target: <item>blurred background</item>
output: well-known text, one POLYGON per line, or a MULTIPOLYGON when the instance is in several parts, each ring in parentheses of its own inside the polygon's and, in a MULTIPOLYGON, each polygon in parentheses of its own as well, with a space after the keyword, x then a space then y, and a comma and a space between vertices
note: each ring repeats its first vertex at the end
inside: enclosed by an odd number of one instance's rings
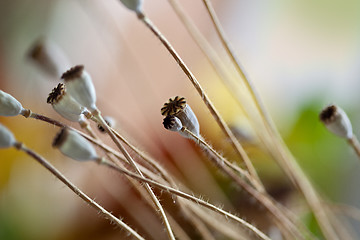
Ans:
MULTIPOLYGON (((232 150, 194 88, 163 46, 137 18, 117 1, 87 1, 1 0, 0 7, 0 89, 11 94, 21 102, 25 108, 63 121, 46 102, 47 95, 60 81, 59 77, 42 72, 28 57, 31 48, 38 39, 46 39, 59 47, 65 56, 61 62, 63 72, 73 65, 83 64, 92 76, 97 93, 99 107, 103 114, 117 118, 117 128, 131 141, 156 159, 194 193, 251 219, 261 218, 261 211, 248 200, 244 200, 241 192, 211 166, 194 144, 174 133, 166 131, 162 125, 161 107, 171 96, 185 96, 199 119, 202 134, 214 147, 227 156, 232 156, 232 150)), ((360 2, 355 0, 310 1, 306 0, 283 1, 212 0, 214 7, 227 34, 249 77, 254 83, 274 121, 299 163, 323 196, 332 201, 360 208, 360 192, 358 188, 360 163, 352 149, 342 140, 328 133, 318 120, 319 111, 328 104, 336 103, 349 113, 355 133, 360 134, 359 90, 360 40, 360 2)), ((115 239, 127 235, 109 224, 33 160, 13 149, 6 150, 0 151, 0 239, 8 240, 27 239, 115 239)), ((131 192, 131 187, 121 176, 93 163, 79 163, 62 156, 50 146, 58 129, 45 123, 21 117, 0 117, 0 121, 14 132, 17 139, 44 156, 89 195, 150 239, 164 239, 165 235, 159 220, 145 204, 131 192)), ((277 199, 301 198, 294 191, 289 181, 259 144, 241 108, 237 105, 186 30, 167 1, 144 0, 144 11, 168 39, 193 72, 227 122, 240 131, 239 136, 269 191, 277 199)), ((221 56, 222 61, 233 72, 230 61, 222 47, 201 1, 182 0, 180 4, 221 56)), ((359 221, 347 218, 356 229, 360 229, 359 221)), ((311 226, 311 216, 303 215, 304 222, 311 226)), ((352 210, 353 217, 360 219, 357 210, 352 210)), ((271 228, 258 223, 265 232, 271 228)), ((71 126, 78 126, 63 120, 71 126)))

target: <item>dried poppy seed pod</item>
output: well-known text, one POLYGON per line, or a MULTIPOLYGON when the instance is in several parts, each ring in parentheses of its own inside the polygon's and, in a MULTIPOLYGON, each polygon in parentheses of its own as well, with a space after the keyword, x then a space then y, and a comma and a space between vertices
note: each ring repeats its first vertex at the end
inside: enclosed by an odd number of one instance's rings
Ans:
POLYGON ((164 118, 163 123, 164 127, 168 130, 177 132, 181 131, 181 130, 183 126, 181 122, 177 117, 168 115, 164 118))
POLYGON ((67 89, 69 93, 78 103, 87 108, 91 112, 97 109, 96 104, 96 92, 91 77, 87 71, 86 72, 83 65, 78 65, 65 72, 60 78, 64 79, 67 89))
POLYGON ((343 138, 350 139, 353 137, 352 125, 346 113, 339 107, 335 105, 330 105, 323 109, 320 114, 320 119, 325 125, 328 130, 338 136, 343 138))
POLYGON ((92 160, 98 160, 99 158, 92 144, 83 137, 77 133, 67 128, 63 128, 56 136, 53 142, 53 147, 57 148, 65 155, 75 160, 81 161, 92 160))
POLYGON ((129 9, 136 12, 137 13, 139 13, 143 10, 142 9, 143 0, 120 0, 123 4, 124 5, 129 9))
POLYGON ((22 105, 19 101, 9 94, 0 90, 0 115, 3 116, 16 116, 20 114, 25 110, 22 106, 22 105))
MULTIPOLYGON (((114 128, 114 127, 116 124, 116 120, 112 117, 108 116, 104 116, 104 119, 107 124, 110 128, 114 128)), ((97 126, 100 132, 104 133, 105 131, 105 130, 102 125, 98 124, 98 126, 97 126)))
POLYGON ((36 64, 41 71, 47 74, 55 79, 58 79, 64 71, 70 67, 69 61, 62 50, 61 50, 59 46, 52 42, 46 39, 38 39, 31 48, 27 56, 32 60, 32 62, 36 64))
POLYGON ((16 140, 14 136, 11 131, 1 124, 0 125, 0 148, 8 148, 14 146, 16 144, 16 140))
POLYGON ((57 87, 55 87, 49 95, 47 99, 47 103, 51 104, 55 111, 61 115, 63 117, 71 121, 76 122, 80 122, 85 120, 84 116, 82 115, 86 110, 86 108, 82 106, 77 102, 68 94, 67 94, 65 86, 63 83, 59 83, 57 87))
POLYGON ((199 137, 200 136, 200 132, 199 123, 196 117, 196 116, 190 107, 186 102, 185 98, 177 96, 173 99, 170 98, 168 103, 165 103, 163 107, 161 109, 161 114, 165 116, 174 116, 178 118, 181 122, 184 127, 185 127, 195 135, 199 137))

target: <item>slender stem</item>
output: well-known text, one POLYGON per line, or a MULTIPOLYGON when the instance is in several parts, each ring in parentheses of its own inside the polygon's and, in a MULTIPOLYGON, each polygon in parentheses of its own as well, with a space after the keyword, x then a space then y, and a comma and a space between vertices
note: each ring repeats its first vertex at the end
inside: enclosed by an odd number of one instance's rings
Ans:
POLYGON ((127 175, 132 177, 138 180, 146 183, 161 189, 177 195, 178 196, 194 202, 205 207, 221 214, 237 222, 238 222, 258 235, 262 239, 270 240, 269 239, 271 238, 268 237, 254 226, 242 219, 213 205, 207 202, 188 194, 173 188, 164 185, 149 179, 143 177, 129 171, 125 169, 119 167, 107 161, 104 161, 101 163, 120 172, 127 175))
MULTIPOLYGON (((106 131, 109 135, 113 141, 125 157, 140 176, 144 176, 143 175, 136 163, 132 158, 125 148, 122 145, 109 127, 103 118, 98 110, 96 110, 92 112, 92 113, 95 119, 106 131)), ((157 206, 159 210, 165 225, 169 239, 175 240, 175 237, 172 230, 169 222, 167 218, 164 210, 162 206, 154 193, 151 188, 148 184, 145 184, 145 187, 153 200, 154 204, 157 206)))
POLYGON ((360 158, 360 144, 356 136, 353 134, 352 138, 348 139, 348 142, 350 145, 355 151, 358 157, 360 158))
POLYGON ((205 104, 220 127, 229 139, 232 145, 244 162, 250 174, 258 184, 255 186, 262 186, 257 190, 264 191, 264 188, 251 161, 245 151, 232 132, 220 115, 215 107, 201 86, 196 78, 169 42, 161 33, 149 19, 142 13, 138 13, 138 17, 154 34, 162 43, 176 61, 180 67, 189 79, 195 88, 198 92, 205 104))
MULTIPOLYGON (((223 165, 223 161, 220 161, 216 158, 213 159, 211 158, 218 167, 220 169, 228 176, 237 184, 248 192, 252 196, 260 202, 271 213, 275 216, 279 223, 281 223, 285 229, 289 231, 289 233, 293 233, 296 235, 300 235, 300 234, 293 223, 291 221, 282 211, 266 194, 267 193, 258 192, 244 181, 232 171, 230 171, 229 166, 223 165)), ((185 128, 181 130, 190 134, 194 139, 199 141, 203 144, 209 148, 212 148, 208 144, 199 138, 190 131, 185 128)), ((223 157, 220 155, 215 157, 223 157)))
POLYGON ((244 81, 259 111, 265 126, 270 136, 273 140, 275 145, 275 149, 278 153, 281 159, 280 163, 293 182, 298 186, 304 195, 315 215, 319 223, 319 225, 327 239, 337 239, 337 235, 333 229, 332 225, 327 215, 330 212, 325 210, 321 204, 320 198, 312 185, 296 162, 296 160, 288 153, 284 153, 282 147, 287 147, 283 143, 279 134, 264 106, 252 83, 245 73, 231 46, 229 41, 226 39, 225 34, 221 27, 221 25, 209 0, 202 0, 210 16, 220 39, 234 64, 235 67, 240 76, 244 81))
POLYGON ((185 127, 184 127, 180 130, 190 135, 194 138, 195 142, 198 143, 201 148, 205 150, 205 149, 211 152, 216 157, 211 157, 211 160, 215 160, 216 161, 216 165, 221 167, 224 164, 234 171, 238 173, 242 176, 249 180, 249 181, 255 185, 258 182, 253 182, 253 180, 249 175, 247 171, 245 171, 239 167, 231 163, 226 159, 222 156, 215 150, 206 142, 201 138, 196 135, 190 131, 185 127))
MULTIPOLYGON (((160 164, 133 145, 128 141, 119 133, 113 129, 112 130, 116 136, 120 140, 131 149, 140 157, 157 170, 167 182, 165 182, 174 188, 177 188, 177 185, 173 178, 160 164)), ((179 204, 186 217, 193 223, 195 227, 202 235, 206 239, 211 239, 212 236, 206 227, 203 222, 196 218, 195 215, 189 212, 189 207, 197 216, 201 218, 205 221, 210 222, 206 218, 205 214, 199 214, 199 210, 196 205, 188 205, 188 203, 181 201, 183 199, 179 199, 179 204)), ((213 228, 215 224, 218 229, 217 230, 221 229, 226 236, 230 234, 224 230, 225 226, 221 226, 220 223, 211 218, 210 220, 213 228)), ((241 169, 244 173, 248 175, 248 173, 241 169)), ((234 236, 229 236, 232 237, 234 236)))
POLYGON ((30 113, 30 114, 26 116, 23 117, 29 118, 28 117, 39 120, 43 121, 56 126, 60 127, 64 127, 68 126, 58 121, 53 119, 40 114, 34 113, 30 110, 29 109, 30 113))
POLYGON ((15 147, 19 150, 24 152, 40 163, 44 167, 50 171, 53 175, 61 181, 71 190, 78 196, 91 206, 100 212, 105 216, 105 218, 115 223, 119 226, 127 231, 134 237, 139 240, 144 240, 144 238, 142 237, 134 230, 122 221, 113 215, 96 202, 89 197, 84 193, 69 180, 59 171, 45 159, 41 156, 37 154, 37 153, 26 147, 21 143, 17 143, 15 147))
POLYGON ((95 133, 91 127, 88 121, 81 121, 83 122, 79 122, 80 127, 86 131, 89 135, 95 139, 98 139, 97 135, 95 133))
POLYGON ((226 35, 223 30, 210 1, 211 0, 202 0, 207 10, 212 21, 216 31, 224 47, 231 59, 237 71, 240 76, 244 81, 256 105, 265 121, 271 123, 270 118, 265 110, 265 108, 256 90, 251 81, 247 76, 240 62, 235 54, 235 52, 232 48, 231 44, 230 43, 226 37, 226 35))

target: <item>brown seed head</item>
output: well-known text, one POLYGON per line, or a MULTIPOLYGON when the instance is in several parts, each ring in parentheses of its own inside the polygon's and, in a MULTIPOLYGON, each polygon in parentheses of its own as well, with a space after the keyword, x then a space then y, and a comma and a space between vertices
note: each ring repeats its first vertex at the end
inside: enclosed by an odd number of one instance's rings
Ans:
POLYGON ((163 126, 167 129, 173 131, 180 131, 182 127, 181 121, 177 118, 178 117, 167 115, 163 120, 163 126))
POLYGON ((337 111, 337 107, 335 105, 331 105, 322 110, 319 116, 320 120, 324 123, 328 123, 333 121, 336 115, 337 111))
POLYGON ((66 81, 72 80, 81 76, 83 72, 84 68, 84 66, 82 65, 78 65, 76 66, 75 66, 70 69, 69 70, 62 74, 61 79, 65 79, 63 80, 66 81))
POLYGON ((55 87, 49 95, 47 99, 47 103, 52 104, 56 103, 57 102, 62 98, 66 91, 65 89, 65 85, 63 83, 59 83, 57 87, 55 87))
MULTIPOLYGON (((104 127, 102 125, 98 124, 98 126, 97 126, 100 132, 104 133, 106 131, 104 127)), ((105 119, 104 119, 106 124, 110 127, 112 127, 110 123, 110 122, 105 119)))
POLYGON ((62 145, 65 140, 66 140, 67 136, 69 133, 68 134, 68 129, 66 128, 62 128, 61 130, 56 136, 53 141, 52 146, 55 148, 57 148, 62 145))
POLYGON ((31 48, 28 54, 28 56, 32 59, 37 59, 41 56, 44 49, 44 45, 42 44, 44 44, 42 40, 40 40, 36 42, 31 48))
POLYGON ((173 99, 170 98, 168 103, 165 103, 161 109, 161 114, 165 116, 175 115, 186 107, 186 98, 177 96, 173 99))

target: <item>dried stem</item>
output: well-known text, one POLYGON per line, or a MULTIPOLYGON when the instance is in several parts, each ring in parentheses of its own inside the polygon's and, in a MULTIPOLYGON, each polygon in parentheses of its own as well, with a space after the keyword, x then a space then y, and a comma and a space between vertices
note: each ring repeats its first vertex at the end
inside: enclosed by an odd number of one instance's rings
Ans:
MULTIPOLYGON (((122 145, 117 138, 113 133, 111 129, 110 129, 98 110, 96 110, 92 112, 93 115, 95 120, 104 128, 111 138, 115 144, 119 149, 132 166, 140 176, 144 176, 143 175, 141 171, 135 162, 127 151, 122 145)), ((175 240, 175 237, 172 230, 169 222, 167 218, 164 210, 156 196, 149 185, 145 183, 145 187, 153 200, 154 204, 156 205, 159 210, 165 225, 169 239, 175 240)))
POLYGON ((259 191, 265 191, 263 186, 251 161, 243 148, 229 128, 216 109, 205 92, 202 88, 198 81, 184 62, 172 46, 168 41, 155 26, 143 13, 139 13, 138 17, 154 34, 162 43, 176 61, 193 85, 198 92, 205 104, 220 127, 229 139, 232 145, 244 162, 250 174, 254 180, 254 182, 257 182, 256 186, 259 191))
POLYGON ((204 141, 195 135, 190 131, 183 127, 182 131, 183 131, 189 134, 197 141, 202 144, 216 156, 215 158, 210 158, 211 160, 215 160, 214 164, 233 180, 248 192, 252 196, 260 202, 277 218, 278 222, 282 224, 285 229, 291 232, 298 234, 295 226, 287 216, 283 213, 281 209, 276 206, 270 198, 263 193, 258 193, 245 182, 231 171, 230 170, 228 165, 224 165, 227 161, 224 162, 221 158, 224 158, 214 150, 204 141), (221 160, 219 162, 219 156, 221 160))
MULTIPOLYGON (((229 167, 216 159, 214 159, 217 166, 221 170, 228 176, 237 184, 258 201, 272 214, 283 227, 285 229, 291 234, 295 236, 299 239, 303 238, 301 234, 293 222, 283 213, 282 209, 277 206, 269 196, 264 193, 258 191, 245 182, 245 181, 232 171, 229 168, 229 167)), ((182 130, 189 133, 193 137, 197 140, 201 140, 189 131, 185 129, 182 130)))
POLYGON ((352 138, 348 139, 348 142, 350 146, 354 149, 358 157, 360 158, 360 144, 356 136, 353 134, 352 138))
POLYGON ((231 59, 238 73, 245 83, 259 111, 266 122, 271 122, 269 116, 265 110, 265 108, 255 88, 242 67, 240 62, 235 54, 235 52, 232 48, 230 41, 228 41, 219 21, 213 8, 211 4, 210 0, 202 0, 211 19, 214 25, 216 31, 223 45, 231 59))
POLYGON ((59 171, 45 159, 30 149, 26 147, 21 143, 17 143, 15 147, 19 150, 24 152, 40 163, 44 167, 50 171, 53 175, 61 181, 71 190, 78 196, 82 199, 92 207, 102 213, 105 217, 107 219, 116 224, 120 227, 124 229, 128 232, 135 238, 139 240, 144 240, 144 238, 142 237, 134 230, 122 221, 113 215, 96 202, 89 197, 84 193, 69 180, 59 171))
POLYGON ((221 27, 221 25, 209 0, 203 0, 203 1, 214 25, 220 39, 232 61, 238 73, 245 83, 259 111, 267 130, 275 145, 274 150, 277 151, 280 157, 279 162, 281 164, 285 171, 296 185, 300 188, 314 213, 318 221, 319 225, 327 239, 337 239, 337 235, 333 229, 332 225, 327 216, 329 212, 325 210, 321 204, 321 200, 316 191, 293 157, 288 151, 284 152, 283 148, 287 149, 286 145, 282 141, 281 137, 266 110, 250 79, 246 75, 229 42, 226 38, 224 32, 221 27))
POLYGON ((144 182, 153 186, 169 192, 178 196, 194 202, 205 207, 223 215, 224 216, 237 222, 241 224, 252 231, 256 234, 262 239, 270 240, 270 238, 268 237, 254 226, 242 219, 213 205, 207 202, 188 194, 173 188, 164 185, 149 179, 143 177, 124 169, 117 166, 108 161, 104 161, 101 163, 120 172, 127 175, 132 177, 140 181, 144 182))
MULTIPOLYGON (((147 155, 129 142, 119 133, 112 128, 113 133, 126 145, 132 150, 141 158, 154 168, 161 174, 165 181, 173 187, 177 189, 177 185, 173 178, 162 166, 149 156, 147 155)), ((210 235, 208 231, 201 221, 195 218, 193 214, 189 212, 189 208, 199 217, 208 222, 205 218, 204 214, 197 214, 200 212, 196 209, 196 205, 188 205, 188 203, 183 203, 180 198, 179 204, 186 217, 193 223, 196 228, 206 239, 210 239, 210 235)), ((248 175, 248 173, 241 169, 241 170, 248 175)), ((214 218, 210 220, 214 222, 214 218)), ((236 165, 234 168, 238 168, 236 165)), ((220 223, 217 223, 218 227, 220 223)), ((230 234, 225 232, 224 234, 230 234)), ((224 226, 221 227, 224 228, 224 226)))
POLYGON ((247 171, 245 171, 237 166, 228 161, 227 159, 222 156, 200 137, 197 136, 186 128, 187 127, 182 127, 181 131, 191 135, 195 142, 199 144, 199 146, 203 149, 211 152, 214 157, 211 157, 211 160, 216 160, 215 164, 221 168, 221 166, 225 165, 234 171, 240 174, 240 176, 244 177, 252 183, 253 179, 251 178, 250 177, 247 171))

